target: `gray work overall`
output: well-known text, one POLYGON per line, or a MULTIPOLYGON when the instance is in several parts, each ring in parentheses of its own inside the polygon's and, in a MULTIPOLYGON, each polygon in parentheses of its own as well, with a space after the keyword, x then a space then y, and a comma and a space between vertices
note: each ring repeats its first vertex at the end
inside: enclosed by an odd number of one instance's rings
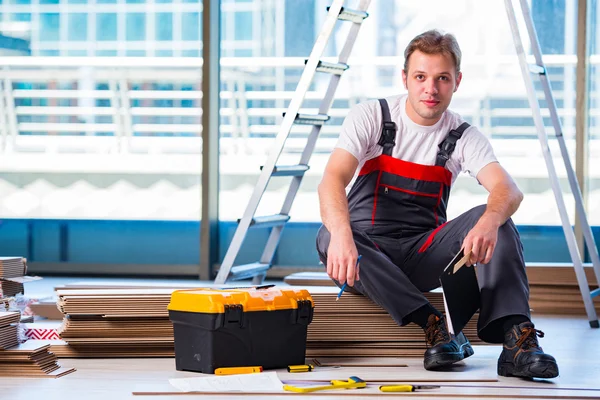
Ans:
MULTIPOLYGON (((400 326, 411 322, 404 318, 428 302, 422 293, 440 287, 439 278, 444 268, 460 249, 463 241, 485 210, 485 205, 478 206, 450 221, 446 221, 446 211, 453 175, 444 167, 462 134, 469 126, 466 122, 450 132, 439 146, 435 165, 431 166, 408 162, 392 157, 392 150, 395 144, 396 126, 392 120, 386 100, 379 100, 382 110, 383 124, 381 137, 377 144, 383 147, 382 155, 367 161, 362 168, 348 196, 350 222, 358 254, 363 256, 360 263, 360 279, 352 288, 369 298, 386 310, 400 326)), ((481 305, 478 327, 479 337, 486 342, 503 343, 504 335, 501 325, 489 323, 509 315, 529 315, 529 290, 520 238, 514 223, 510 220, 499 228, 497 244, 490 264, 478 264, 478 278, 481 291, 481 305)), ((330 235, 323 225, 317 234, 317 249, 321 260, 326 266, 330 235)))

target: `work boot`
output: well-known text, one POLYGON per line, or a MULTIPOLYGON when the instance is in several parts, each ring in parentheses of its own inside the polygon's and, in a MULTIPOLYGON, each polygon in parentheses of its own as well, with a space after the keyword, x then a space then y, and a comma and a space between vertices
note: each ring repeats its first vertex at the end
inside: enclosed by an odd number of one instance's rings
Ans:
POLYGON ((462 332, 455 336, 450 334, 447 329, 445 316, 439 317, 433 314, 429 316, 425 331, 427 345, 430 346, 426 351, 424 357, 424 367, 428 370, 434 370, 460 361, 474 354, 474 352, 469 342, 462 332))
POLYGON ((505 376, 515 376, 529 378, 554 378, 558 376, 558 367, 555 358, 548 354, 544 353, 538 342, 538 337, 545 337, 542 331, 535 329, 533 323, 529 322, 524 322, 518 325, 514 325, 510 330, 506 332, 503 346, 503 350, 498 360, 498 375, 505 376))

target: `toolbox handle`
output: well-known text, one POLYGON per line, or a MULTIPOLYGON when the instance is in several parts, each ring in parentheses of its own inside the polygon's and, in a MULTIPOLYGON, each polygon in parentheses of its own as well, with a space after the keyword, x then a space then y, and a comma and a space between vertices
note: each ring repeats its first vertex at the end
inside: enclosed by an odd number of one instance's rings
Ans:
POLYGON ((270 285, 266 285, 256 286, 255 289, 258 290, 262 290, 267 289, 273 287, 275 287, 275 284, 268 284, 270 285))
POLYGON ((267 284, 269 285, 252 286, 248 286, 230 287, 221 287, 220 290, 224 290, 241 289, 249 289, 262 290, 277 286, 274 284, 267 284))

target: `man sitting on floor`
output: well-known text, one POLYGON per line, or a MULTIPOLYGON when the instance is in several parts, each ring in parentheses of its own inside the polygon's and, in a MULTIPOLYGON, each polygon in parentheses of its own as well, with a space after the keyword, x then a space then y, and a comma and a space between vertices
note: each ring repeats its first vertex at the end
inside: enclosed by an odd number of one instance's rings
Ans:
POLYGON ((400 326, 414 321, 424 329, 429 347, 424 355, 424 367, 429 370, 450 365, 473 354, 473 349, 462 332, 452 335, 448 333, 444 316, 427 301, 422 292, 437 288, 442 270, 461 249, 471 254, 468 265, 477 263, 481 300, 478 334, 483 341, 504 344, 498 363, 498 375, 550 378, 558 376, 558 367, 554 357, 544 353, 536 338, 543 335, 530 321, 529 290, 520 238, 511 217, 521 203, 523 196, 510 176, 497 161, 490 143, 482 133, 447 108, 463 77, 460 71, 461 52, 455 37, 432 30, 415 37, 406 48, 403 81, 408 94, 359 104, 351 109, 343 124, 338 143, 329 160, 318 190, 323 224, 317 236, 317 249, 330 277, 340 286, 345 283, 383 307, 400 326), (476 207, 450 221, 446 221, 446 209, 452 184, 460 172, 467 172, 489 191, 487 204, 476 207), (344 192, 358 168, 358 176, 348 195, 344 192), (363 257, 357 267, 359 253, 363 257))

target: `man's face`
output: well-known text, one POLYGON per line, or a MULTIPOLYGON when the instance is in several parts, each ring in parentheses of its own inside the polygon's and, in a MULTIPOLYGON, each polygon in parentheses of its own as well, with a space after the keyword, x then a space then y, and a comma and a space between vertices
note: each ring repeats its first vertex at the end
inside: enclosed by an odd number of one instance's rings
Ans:
POLYGON ((443 54, 425 54, 418 50, 409 57, 408 72, 402 71, 403 80, 405 87, 408 91, 408 100, 406 106, 407 115, 417 124, 428 126, 435 124, 449 106, 453 93, 458 89, 462 76, 460 72, 457 77, 455 66, 451 56, 443 54))

